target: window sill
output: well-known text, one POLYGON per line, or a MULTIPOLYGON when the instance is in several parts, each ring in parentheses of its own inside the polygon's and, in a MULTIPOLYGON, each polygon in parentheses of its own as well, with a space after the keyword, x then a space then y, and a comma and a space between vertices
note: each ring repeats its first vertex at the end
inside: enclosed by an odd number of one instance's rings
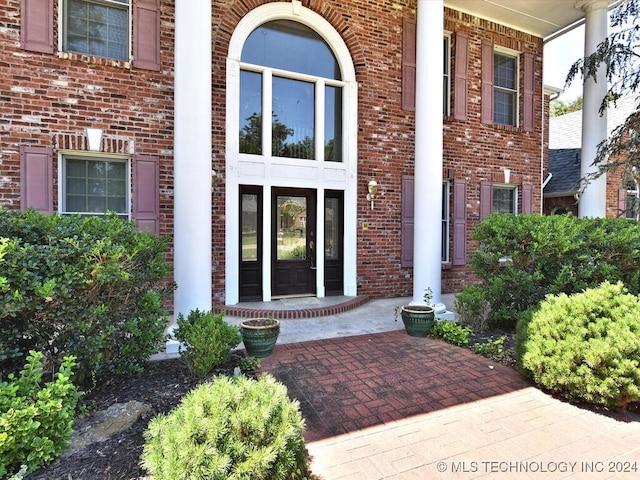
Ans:
POLYGON ((58 52, 58 56, 60 59, 74 61, 103 66, 114 67, 124 69, 131 69, 131 62, 129 61, 120 60, 108 58, 77 53, 65 52, 58 52))

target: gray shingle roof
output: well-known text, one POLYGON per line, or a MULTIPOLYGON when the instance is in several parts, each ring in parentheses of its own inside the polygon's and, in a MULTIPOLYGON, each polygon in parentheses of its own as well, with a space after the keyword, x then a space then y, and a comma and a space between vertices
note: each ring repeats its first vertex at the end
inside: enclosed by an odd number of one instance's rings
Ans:
POLYGON ((580 148, 567 148, 565 149, 558 149, 550 150, 549 155, 550 172, 554 175, 544 189, 544 195, 572 195, 579 190, 578 181, 580 177, 580 148))

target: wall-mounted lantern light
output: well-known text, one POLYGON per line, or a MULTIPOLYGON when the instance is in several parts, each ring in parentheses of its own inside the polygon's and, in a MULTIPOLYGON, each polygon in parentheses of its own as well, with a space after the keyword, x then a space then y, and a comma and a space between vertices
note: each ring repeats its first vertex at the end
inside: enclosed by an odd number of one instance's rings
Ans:
POLYGON ((374 207, 374 199, 376 194, 378 190, 378 184, 375 179, 375 177, 372 177, 370 181, 368 183, 367 189, 368 193, 366 197, 367 200, 371 202, 371 208, 373 211, 374 207))

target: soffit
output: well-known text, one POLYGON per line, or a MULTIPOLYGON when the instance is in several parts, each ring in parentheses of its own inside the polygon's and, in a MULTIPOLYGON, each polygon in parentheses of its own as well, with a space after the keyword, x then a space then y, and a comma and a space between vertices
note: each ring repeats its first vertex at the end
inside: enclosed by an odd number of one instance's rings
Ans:
MULTIPOLYGON (((586 14, 575 4, 582 3, 575 0, 444 0, 444 6, 498 23, 543 38, 548 37, 583 19, 586 14)), ((611 5, 618 1, 607 1, 611 5)))

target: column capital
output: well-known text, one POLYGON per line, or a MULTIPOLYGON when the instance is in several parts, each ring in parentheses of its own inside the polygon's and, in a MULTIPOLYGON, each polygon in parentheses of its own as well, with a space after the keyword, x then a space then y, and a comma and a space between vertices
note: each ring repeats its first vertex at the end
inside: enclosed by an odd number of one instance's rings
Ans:
POLYGON ((580 9, 586 13, 589 13, 596 10, 608 9, 609 2, 606 0, 580 0, 575 3, 576 8, 580 9))

